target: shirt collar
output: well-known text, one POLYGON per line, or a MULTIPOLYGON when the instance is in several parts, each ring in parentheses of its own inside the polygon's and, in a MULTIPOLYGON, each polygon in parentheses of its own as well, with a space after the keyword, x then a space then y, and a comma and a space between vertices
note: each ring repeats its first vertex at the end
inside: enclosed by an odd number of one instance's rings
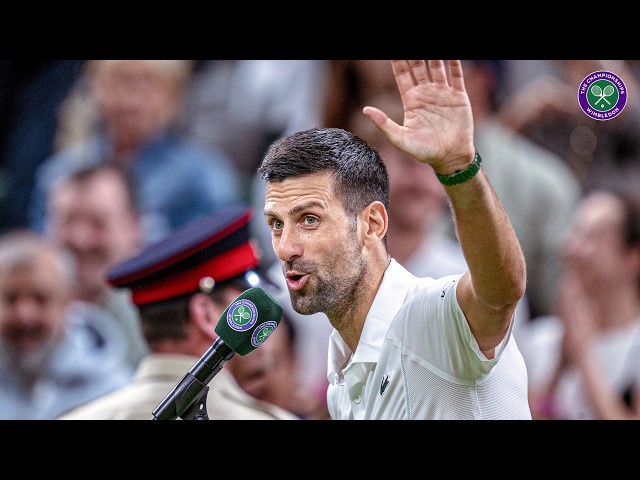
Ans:
MULTIPOLYGON (((387 331, 395 315, 402 305, 409 289, 416 278, 395 260, 392 259, 384 274, 381 284, 366 318, 356 351, 350 363, 376 363, 387 331)), ((331 335, 329 345, 329 355, 328 378, 330 382, 334 383, 342 376, 342 368, 347 362, 352 353, 335 328, 331 335)))

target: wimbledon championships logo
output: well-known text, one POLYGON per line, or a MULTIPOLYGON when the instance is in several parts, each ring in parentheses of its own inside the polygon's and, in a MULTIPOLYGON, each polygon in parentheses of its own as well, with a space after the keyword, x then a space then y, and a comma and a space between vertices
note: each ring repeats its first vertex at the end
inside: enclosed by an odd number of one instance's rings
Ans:
POLYGON ((252 335, 251 342, 254 347, 260 346, 274 331, 278 324, 274 321, 268 321, 259 325, 254 331, 252 335))
POLYGON ((613 119, 620 114, 626 105, 627 97, 626 87, 622 79, 612 72, 606 71, 596 71, 585 77, 580 86, 578 92, 578 97, 579 103, 584 113, 593 119, 601 121, 613 119))
POLYGON ((236 301, 228 308, 227 315, 227 324, 233 329, 237 331, 246 331, 253 327, 257 320, 258 316, 256 306, 250 301, 245 299, 241 299, 236 301))

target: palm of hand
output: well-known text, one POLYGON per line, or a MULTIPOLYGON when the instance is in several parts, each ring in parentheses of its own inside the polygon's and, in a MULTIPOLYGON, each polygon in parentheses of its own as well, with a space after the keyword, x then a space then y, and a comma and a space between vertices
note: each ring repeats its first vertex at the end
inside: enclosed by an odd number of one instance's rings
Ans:
POLYGON ((414 157, 421 162, 430 164, 439 173, 450 173, 467 168, 475 153, 473 141, 473 120, 470 102, 464 84, 461 64, 459 60, 444 62, 440 60, 393 60, 392 65, 404 109, 403 126, 398 125, 379 109, 368 106, 362 111, 369 116, 395 147, 414 157))
POLYGON ((447 164, 459 161, 461 156, 463 162, 468 163, 469 155, 473 156, 473 123, 470 104, 466 92, 457 90, 447 85, 430 82, 416 85, 402 96, 405 112, 403 125, 398 136, 398 147, 423 162, 431 164, 436 169, 442 168, 447 164))

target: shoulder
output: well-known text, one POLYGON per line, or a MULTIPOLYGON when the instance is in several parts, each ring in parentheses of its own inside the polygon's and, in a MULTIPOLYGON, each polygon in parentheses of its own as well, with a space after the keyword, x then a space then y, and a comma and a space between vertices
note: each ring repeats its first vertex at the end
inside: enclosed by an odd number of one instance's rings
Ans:
MULTIPOLYGON (((113 412, 117 411, 115 405, 122 404, 121 399, 125 398, 120 390, 116 390, 87 403, 83 404, 68 411, 58 416, 57 420, 84 420, 107 419, 112 417, 113 412)), ((147 415, 150 419, 151 414, 147 415)))
POLYGON ((437 278, 427 277, 423 277, 418 279, 410 290, 405 303, 412 302, 428 302, 438 298, 457 302, 455 292, 460 279, 464 273, 455 273, 437 278))
MULTIPOLYGON (((456 274, 438 278, 425 277, 421 278, 414 277, 414 281, 408 285, 404 295, 397 297, 392 301, 399 302, 390 330, 393 334, 402 336, 408 335, 414 339, 427 335, 427 330, 437 334, 438 342, 444 336, 455 330, 468 330, 468 325, 456 298, 456 289, 462 274, 456 274)), ((406 338, 409 342, 412 338, 406 338)))
POLYGON ((56 181, 69 175, 75 171, 84 167, 100 163, 104 157, 100 153, 100 143, 96 138, 91 141, 66 148, 55 153, 43 161, 37 168, 35 172, 36 183, 42 189, 46 189, 56 181))
POLYGON ((64 168, 81 167, 87 164, 91 164, 97 162, 104 145, 103 140, 96 136, 82 143, 72 145, 57 151, 43 161, 37 171, 49 172, 64 168))

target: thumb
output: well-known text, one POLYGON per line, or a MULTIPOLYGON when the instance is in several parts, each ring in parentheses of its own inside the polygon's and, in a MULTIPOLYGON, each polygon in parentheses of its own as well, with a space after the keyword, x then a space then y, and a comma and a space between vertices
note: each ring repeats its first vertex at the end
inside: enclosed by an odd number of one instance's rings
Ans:
POLYGON ((376 107, 366 106, 363 109, 363 114, 371 119, 379 130, 381 131, 391 140, 393 136, 398 134, 401 127, 391 119, 382 111, 376 107))

